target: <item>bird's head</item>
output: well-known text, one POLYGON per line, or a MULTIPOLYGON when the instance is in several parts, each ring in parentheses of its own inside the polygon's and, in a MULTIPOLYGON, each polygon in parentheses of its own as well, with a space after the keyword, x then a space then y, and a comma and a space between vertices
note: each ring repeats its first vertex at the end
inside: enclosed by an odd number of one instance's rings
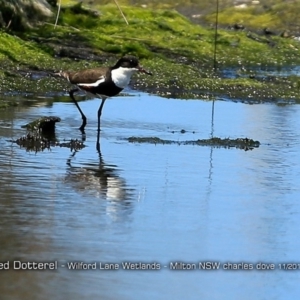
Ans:
POLYGON ((138 59, 134 56, 125 56, 121 58, 120 58, 116 64, 113 68, 114 69, 116 69, 120 67, 134 70, 140 72, 150 75, 152 75, 152 73, 144 69, 139 63, 138 59))

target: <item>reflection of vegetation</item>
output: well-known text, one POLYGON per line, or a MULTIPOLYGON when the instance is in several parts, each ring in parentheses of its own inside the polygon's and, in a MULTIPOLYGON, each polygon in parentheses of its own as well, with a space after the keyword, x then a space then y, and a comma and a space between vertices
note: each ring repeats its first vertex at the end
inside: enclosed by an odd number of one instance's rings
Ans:
MULTIPOLYGON (((202 97, 210 98, 212 94, 236 98, 265 99, 299 98, 298 81, 297 77, 276 77, 264 79, 256 78, 256 74, 247 74, 247 69, 264 65, 280 66, 300 64, 299 48, 300 44, 296 40, 272 36, 261 35, 258 31, 249 33, 242 30, 219 30, 217 45, 217 60, 219 69, 235 66, 238 70, 235 78, 223 78, 213 72, 214 29, 191 23, 186 17, 171 9, 156 9, 140 7, 141 2, 135 1, 135 6, 121 6, 130 25, 126 25, 112 1, 107 1, 108 5, 99 6, 97 0, 91 9, 79 4, 62 8, 57 27, 54 31, 55 13, 50 23, 42 23, 39 27, 28 30, 19 37, 4 32, 0 32, 0 92, 13 91, 45 93, 47 91, 62 91, 70 87, 64 82, 44 76, 49 72, 65 69, 78 69, 96 66, 100 64, 109 64, 115 61, 115 57, 130 53, 140 57, 143 64, 156 75, 151 78, 139 76, 137 88, 171 97, 197 98, 202 97)), ((230 1, 220 1, 223 10, 220 15, 220 20, 230 12, 226 8, 230 1)), ((271 13, 275 8, 261 7, 261 13, 253 17, 258 18, 271 13)), ((160 2, 151 2, 153 6, 171 5, 173 0, 160 2)), ((256 7, 243 10, 245 18, 256 7)), ((241 12, 231 8, 231 17, 241 12)), ((188 1, 190 5, 200 5, 196 0, 188 1)), ((132 3, 132 1, 118 0, 119 4, 132 3)), ((65 1, 61 3, 75 3, 76 1, 65 1)), ((210 1, 202 1, 202 5, 210 3, 210 1)), ((238 19, 227 21, 236 23, 238 19)), ((184 1, 175 1, 180 5, 184 1)), ((277 7, 282 7, 276 2, 277 7)))
POLYGON ((55 134, 51 137, 42 133, 38 132, 30 132, 16 140, 11 140, 15 143, 26 150, 26 151, 41 152, 39 151, 49 150, 53 147, 64 147, 68 148, 72 151, 77 151, 85 147, 85 146, 82 141, 74 140, 72 139, 69 141, 60 142, 55 139, 55 134))

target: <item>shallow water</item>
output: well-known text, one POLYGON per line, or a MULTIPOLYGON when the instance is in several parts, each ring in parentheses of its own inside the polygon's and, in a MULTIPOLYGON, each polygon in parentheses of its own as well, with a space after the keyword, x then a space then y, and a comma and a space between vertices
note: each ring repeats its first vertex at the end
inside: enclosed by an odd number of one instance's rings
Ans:
POLYGON ((295 76, 299 76, 300 72, 300 67, 298 66, 282 67, 260 66, 258 67, 252 67, 245 69, 238 67, 226 68, 222 70, 220 72, 223 78, 249 77, 249 72, 257 78, 266 78, 270 76, 273 77, 280 77, 295 76))
POLYGON ((63 120, 57 125, 56 136, 59 140, 81 138, 78 128, 81 123, 80 117, 73 103, 52 102, 48 99, 28 102, 26 106, 0 112, 0 216, 0 262, 10 261, 10 269, 0 271, 0 283, 1 299, 245 299, 295 299, 299 293, 300 265, 299 249, 300 201, 300 169, 299 165, 300 147, 300 105, 250 104, 216 101, 213 128, 211 121, 211 102, 196 100, 184 100, 166 99, 132 91, 130 96, 114 98, 108 101, 103 109, 100 158, 95 148, 96 136, 96 112, 100 101, 96 99, 79 103, 88 118, 85 148, 74 154, 69 149, 56 147, 39 153, 28 152, 8 140, 17 138, 25 133, 21 126, 43 115, 59 116, 63 120), (261 142, 261 147, 252 151, 194 146, 132 144, 123 139, 133 136, 156 136, 163 139, 187 140, 210 137, 212 132, 215 136, 225 138, 248 137, 261 142), (13 261, 32 262, 57 262, 58 270, 13 270, 13 261), (161 270, 122 270, 123 262, 159 264, 161 270), (68 270, 68 262, 97 263, 97 270, 68 270), (224 270, 227 262, 252 264, 254 270, 224 270), (170 270, 170 263, 188 262, 197 266, 196 270, 170 270), (207 261, 220 262, 219 270, 201 270, 198 263, 207 261), (100 270, 100 262, 118 264, 119 270, 100 270), (275 270, 257 270, 255 265, 260 262, 274 265, 275 270), (294 263, 297 270, 281 271, 279 263, 294 263), (185 134, 180 133, 181 129, 187 130, 185 134))

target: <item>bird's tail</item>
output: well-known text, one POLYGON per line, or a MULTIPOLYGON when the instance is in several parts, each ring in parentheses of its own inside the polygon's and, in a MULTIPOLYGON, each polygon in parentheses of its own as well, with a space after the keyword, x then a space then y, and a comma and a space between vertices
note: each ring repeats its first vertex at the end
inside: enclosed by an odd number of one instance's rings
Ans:
POLYGON ((50 76, 55 77, 61 77, 67 79, 69 81, 70 81, 69 78, 69 74, 68 72, 60 71, 55 73, 50 73, 50 76))

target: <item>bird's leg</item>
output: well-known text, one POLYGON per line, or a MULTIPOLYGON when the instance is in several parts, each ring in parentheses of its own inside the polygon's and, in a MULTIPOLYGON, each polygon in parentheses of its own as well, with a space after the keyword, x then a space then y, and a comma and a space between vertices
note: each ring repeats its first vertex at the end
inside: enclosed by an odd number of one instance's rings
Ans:
POLYGON ((104 97, 103 96, 102 101, 98 110, 98 131, 100 131, 100 119, 102 112, 103 107, 106 99, 108 98, 104 97))
POLYGON ((83 121, 82 124, 79 129, 84 135, 84 132, 85 134, 84 129, 87 123, 87 119, 83 112, 82 111, 76 100, 74 96, 74 93, 79 91, 79 89, 78 88, 71 90, 69 93, 70 96, 72 100, 76 106, 80 113, 83 121))
POLYGON ((102 97, 102 101, 98 110, 98 124, 97 139, 96 148, 99 152, 100 150, 100 119, 102 112, 103 107, 106 99, 107 99, 106 97, 102 97))

